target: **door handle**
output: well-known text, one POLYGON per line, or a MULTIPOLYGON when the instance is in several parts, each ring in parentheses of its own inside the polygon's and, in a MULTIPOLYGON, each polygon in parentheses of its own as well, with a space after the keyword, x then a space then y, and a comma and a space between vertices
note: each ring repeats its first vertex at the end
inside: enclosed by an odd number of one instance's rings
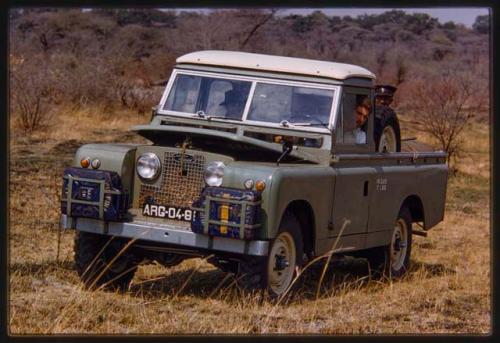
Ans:
POLYGON ((368 181, 365 181, 364 184, 363 195, 366 196, 368 195, 368 181))

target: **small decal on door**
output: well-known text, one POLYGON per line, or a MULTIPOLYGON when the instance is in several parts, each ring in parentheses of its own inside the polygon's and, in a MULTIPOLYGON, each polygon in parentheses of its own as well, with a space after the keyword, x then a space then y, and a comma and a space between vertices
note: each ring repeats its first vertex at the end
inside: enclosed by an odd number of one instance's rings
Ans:
POLYGON ((376 181, 376 190, 379 191, 386 191, 387 189, 387 179, 385 178, 377 178, 376 181))

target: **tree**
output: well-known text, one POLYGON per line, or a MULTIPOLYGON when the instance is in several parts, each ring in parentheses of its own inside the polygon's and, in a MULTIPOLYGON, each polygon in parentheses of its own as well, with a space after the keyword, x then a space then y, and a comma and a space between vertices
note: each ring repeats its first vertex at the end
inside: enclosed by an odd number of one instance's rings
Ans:
POLYGON ((254 24, 246 35, 243 41, 239 46, 240 50, 243 50, 248 43, 250 39, 254 36, 258 29, 264 25, 271 19, 272 19, 277 11, 276 9, 271 9, 271 11, 267 14, 262 14, 258 12, 256 13, 252 13, 255 18, 255 22, 254 24))
POLYGON ((475 21, 472 26, 473 30, 474 30, 479 33, 484 34, 488 34, 490 30, 490 19, 489 15, 479 15, 481 16, 477 16, 475 21))
POLYGON ((462 142, 460 135, 473 116, 473 111, 477 109, 476 100, 472 91, 473 87, 470 74, 443 73, 430 82, 421 80, 416 84, 414 93, 415 109, 425 131, 431 135, 448 155, 448 163, 453 162, 452 170, 455 171, 456 159, 461 150, 462 142))
POLYGON ((169 28, 176 28, 176 15, 174 11, 166 11, 150 8, 138 8, 136 9, 98 9, 94 11, 98 14, 109 17, 114 18, 119 26, 124 26, 132 24, 136 24, 149 27, 152 26, 159 26, 169 28))

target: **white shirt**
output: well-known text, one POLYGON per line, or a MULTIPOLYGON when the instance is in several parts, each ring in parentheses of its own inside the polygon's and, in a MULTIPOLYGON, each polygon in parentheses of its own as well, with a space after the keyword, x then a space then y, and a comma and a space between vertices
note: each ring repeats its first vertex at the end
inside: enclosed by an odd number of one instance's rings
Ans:
POLYGON ((357 128, 351 131, 344 132, 344 144, 366 144, 366 132, 364 132, 361 128, 357 128))
POLYGON ((356 144, 366 144, 366 134, 362 129, 358 128, 357 128, 354 130, 355 134, 356 141, 355 139, 356 144))

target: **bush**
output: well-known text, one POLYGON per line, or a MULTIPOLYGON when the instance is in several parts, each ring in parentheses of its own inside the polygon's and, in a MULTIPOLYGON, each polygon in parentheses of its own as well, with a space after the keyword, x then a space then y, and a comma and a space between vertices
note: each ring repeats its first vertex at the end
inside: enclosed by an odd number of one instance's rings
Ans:
POLYGON ((483 34, 488 34, 490 30, 490 22, 489 15, 484 15, 480 16, 477 16, 475 21, 472 27, 476 32, 483 34))
POLYGON ((37 130, 43 126, 47 121, 49 117, 49 105, 51 90, 50 74, 43 64, 35 61, 26 62, 22 60, 17 64, 11 64, 10 73, 10 82, 11 110, 17 115, 16 122, 25 132, 32 132, 37 130))
MULTIPOLYGON (((477 110, 478 105, 474 96, 472 83, 470 74, 459 74, 452 72, 448 72, 437 77, 431 82, 420 81, 416 83, 414 95, 415 105, 415 109, 425 131, 431 135, 440 145, 443 151, 447 153, 449 162, 455 164, 455 160, 462 148, 461 134, 462 132, 473 116, 473 111, 477 110)), ((451 171, 456 171, 452 167, 451 171)))

